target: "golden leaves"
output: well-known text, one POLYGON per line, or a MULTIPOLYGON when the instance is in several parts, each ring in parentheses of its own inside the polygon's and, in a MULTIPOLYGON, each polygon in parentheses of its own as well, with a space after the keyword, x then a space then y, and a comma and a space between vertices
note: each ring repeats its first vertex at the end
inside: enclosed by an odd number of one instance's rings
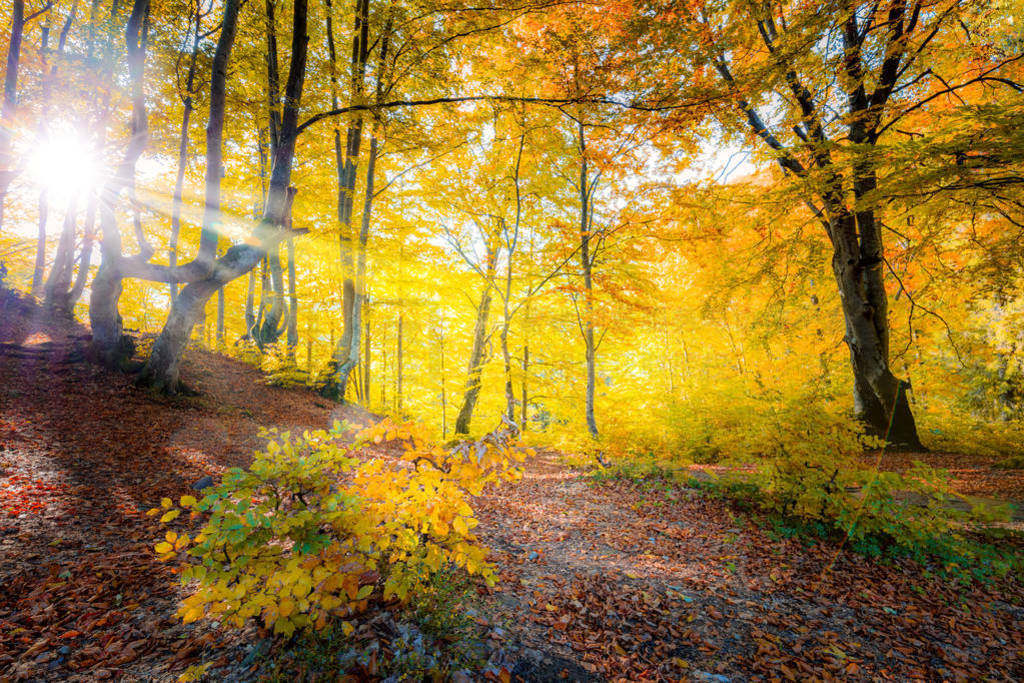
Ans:
MULTIPOLYGON (((361 432, 351 448, 338 443, 342 430, 307 432, 300 437, 268 430, 269 442, 265 452, 258 454, 249 470, 234 470, 200 502, 188 495, 180 497, 181 507, 206 516, 207 523, 194 538, 170 530, 154 548, 164 561, 178 558, 187 565, 181 576, 183 582, 198 581, 198 591, 184 602, 178 615, 188 623, 207 616, 240 626, 253 617, 278 634, 289 635, 299 629, 322 629, 336 617, 347 618, 364 610, 379 587, 381 599, 407 600, 431 575, 447 567, 457 567, 495 584, 494 568, 485 560, 487 551, 470 532, 479 524, 466 498, 487 485, 519 477, 517 465, 528 455, 511 444, 506 434, 491 435, 462 449, 448 450, 430 443, 422 426, 384 421, 361 432), (405 448, 401 458, 360 460, 349 456, 350 451, 374 444, 399 442, 405 448)), ((161 522, 174 522, 182 512, 166 497, 152 513, 163 511, 161 522)), ((354 627, 345 620, 342 629, 347 635, 354 627)))

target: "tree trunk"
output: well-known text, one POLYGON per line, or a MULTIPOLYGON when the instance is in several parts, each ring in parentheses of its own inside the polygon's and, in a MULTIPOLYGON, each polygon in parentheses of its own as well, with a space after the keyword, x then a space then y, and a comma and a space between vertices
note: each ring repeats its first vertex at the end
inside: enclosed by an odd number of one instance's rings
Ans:
POLYGON ((223 284, 217 291, 218 304, 217 309, 216 332, 215 342, 219 348, 224 343, 225 329, 225 293, 223 284))
POLYGON ((66 312, 70 312, 69 300, 72 286, 71 280, 74 263, 74 247, 77 212, 77 195, 69 199, 53 265, 45 285, 45 303, 47 307, 66 312))
MULTIPOLYGON (((307 0, 295 0, 293 14, 292 53, 286 89, 279 142, 275 151, 264 214, 254 233, 256 244, 239 244, 228 249, 224 256, 211 264, 210 274, 206 278, 192 282, 181 291, 138 381, 163 392, 174 393, 180 389, 180 362, 192 328, 210 296, 221 286, 248 272, 262 259, 269 249, 287 237, 283 229, 284 217, 289 209, 291 168, 294 156, 299 114, 307 62, 307 0)), ((225 7, 225 23, 221 36, 228 30, 228 5, 234 5, 237 18, 237 0, 227 0, 225 7)))
MULTIPOLYGON (((343 156, 339 127, 334 127, 334 140, 337 177, 337 215, 339 230, 339 258, 345 277, 343 283, 343 332, 333 356, 331 371, 323 393, 338 400, 344 400, 350 374, 357 365, 359 358, 361 320, 362 272, 365 267, 365 236, 368 232, 368 210, 372 204, 373 187, 372 181, 376 142, 371 140, 371 157, 367 172, 367 185, 363 221, 357 246, 352 224, 357 169, 361 150, 363 119, 362 114, 356 114, 350 121, 346 131, 346 142, 343 156)), ((350 63, 350 95, 353 102, 361 98, 365 90, 365 80, 368 54, 369 0, 355 0, 353 35, 350 63)), ((327 7, 327 35, 331 84, 332 106, 338 109, 338 82, 332 11, 329 1, 327 7)))
POLYGON ((289 302, 287 332, 287 344, 288 354, 294 363, 295 351, 299 341, 298 334, 298 305, 294 238, 289 238, 287 245, 289 296, 289 302))
POLYGON ((906 384, 892 374, 889 364, 889 329, 887 315, 887 297, 882 279, 884 263, 881 252, 880 236, 873 212, 864 210, 857 214, 837 210, 830 223, 834 246, 833 271, 840 292, 854 381, 854 412, 864 424, 869 434, 885 439, 894 446, 916 450, 922 449, 906 391, 906 384))
POLYGON ((22 40, 24 28, 24 0, 12 0, 12 18, 6 65, 2 109, 0 109, 0 230, 3 226, 4 209, 7 192, 16 172, 12 162, 12 142, 17 103, 17 80, 19 72, 22 40))
POLYGON ((587 380, 585 402, 585 414, 588 431, 593 438, 597 438, 599 434, 596 424, 594 408, 596 373, 596 351, 593 318, 593 290, 592 273, 593 261, 590 251, 591 224, 590 193, 588 186, 588 174, 584 125, 580 121, 578 127, 581 161, 579 190, 580 196, 580 230, 581 244, 580 255, 584 284, 584 309, 583 330, 587 380))
POLYGON ((94 195, 90 200, 87 210, 83 241, 79 258, 78 269, 75 280, 68 298, 68 309, 71 310, 81 297, 83 293, 90 269, 95 227, 97 200, 94 195))
POLYGON ((506 413, 509 421, 515 423, 515 399, 512 374, 511 356, 508 341, 509 328, 508 311, 508 305, 506 300, 505 307, 505 316, 500 337, 504 366, 504 372, 505 384, 504 389, 506 401, 506 413))
POLYGON ((521 406, 521 432, 526 432, 528 424, 528 415, 527 411, 528 401, 528 382, 529 356, 529 344, 524 342, 523 348, 522 365, 521 406))
MULTIPOLYGON (((485 348, 487 340, 487 327, 492 296, 490 283, 493 278, 493 269, 485 285, 478 311, 474 331, 474 336, 468 368, 468 375, 462 404, 456 419, 455 430, 455 435, 465 435, 469 434, 471 420, 481 388, 482 371, 485 359, 485 348)), ((493 259, 489 257, 488 262, 493 264, 493 259)))
POLYGON ((396 382, 396 409, 400 416, 403 406, 403 330, 404 316, 400 311, 398 318, 397 331, 396 382))
POLYGON ((364 306, 365 327, 364 336, 364 349, 363 358, 364 368, 363 391, 363 400, 369 403, 370 399, 371 381, 371 330, 369 300, 366 300, 364 306))
POLYGON ((105 183, 100 195, 101 265, 93 284, 90 300, 89 314, 92 331, 91 355, 99 362, 110 367, 121 367, 134 350, 134 343, 123 334, 122 319, 117 308, 122 288, 120 265, 122 244, 115 209, 120 193, 128 187, 135 173, 135 167, 147 144, 148 129, 143 86, 143 75, 145 55, 140 37, 144 17, 148 10, 148 0, 135 0, 125 31, 132 96, 131 137, 123 159, 112 178, 105 183))
POLYGON ((254 270, 250 270, 248 280, 248 284, 245 311, 245 317, 246 331, 242 338, 243 339, 255 340, 256 315, 255 314, 255 274, 254 270))
POLYGON ((36 255, 30 291, 33 297, 39 297, 42 288, 46 262, 46 230, 48 219, 48 191, 44 187, 39 194, 38 207, 38 223, 36 255))
MULTIPOLYGON (((169 264, 172 268, 177 265, 178 245, 181 226, 181 215, 184 180, 186 171, 190 121, 193 108, 193 92, 201 32, 202 12, 197 2, 193 26, 193 42, 186 82, 186 92, 182 102, 184 106, 179 141, 176 181, 172 199, 171 228, 168 249, 169 264)), ((177 295, 178 284, 173 282, 169 284, 170 298, 172 305, 177 295)))
POLYGON ((270 288, 264 287, 261 293, 262 300, 261 309, 267 311, 259 330, 259 343, 261 348, 266 345, 274 344, 285 330, 288 322, 286 315, 283 271, 281 263, 279 246, 275 245, 267 254, 270 283, 270 288), (265 302, 268 298, 270 302, 268 306, 265 302))
POLYGON ((442 439, 446 439, 447 435, 447 401, 445 375, 445 355, 444 334, 443 321, 439 331, 439 347, 440 369, 440 396, 442 416, 442 439))

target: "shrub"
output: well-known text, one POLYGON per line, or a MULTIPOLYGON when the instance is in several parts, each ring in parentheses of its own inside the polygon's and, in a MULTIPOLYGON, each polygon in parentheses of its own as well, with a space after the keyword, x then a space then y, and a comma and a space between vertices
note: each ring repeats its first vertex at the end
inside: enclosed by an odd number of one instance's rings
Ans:
POLYGON ((820 536, 839 535, 857 552, 870 555, 906 555, 922 562, 939 559, 949 573, 958 574, 964 569, 979 570, 982 574, 1006 572, 1010 567, 1010 560, 994 555, 969 537, 969 523, 1005 518, 1007 510, 975 505, 968 513, 949 504, 957 497, 949 487, 947 474, 917 461, 905 475, 864 466, 860 457, 865 449, 884 447, 882 440, 865 436, 856 421, 826 411, 811 403, 794 402, 781 408, 766 435, 762 448, 762 460, 753 475, 738 475, 758 488, 757 503, 786 528, 820 536))
POLYGON ((201 500, 183 495, 177 508, 169 498, 151 512, 170 523, 184 511, 206 523, 195 537, 170 531, 155 548, 162 560, 182 562, 181 580, 198 584, 196 592, 185 600, 178 613, 186 623, 208 616, 238 627, 255 617, 275 633, 290 635, 298 629, 319 629, 338 618, 346 635, 353 628, 345 619, 365 609, 371 596, 404 601, 438 571, 455 568, 495 583, 494 569, 485 560, 486 551, 471 530, 478 525, 466 497, 479 494, 487 484, 516 479, 521 472, 516 466, 528 453, 511 444, 511 432, 499 431, 450 451, 428 445, 418 427, 385 421, 358 434, 354 443, 345 446, 341 426, 293 437, 290 433, 264 432, 270 438, 266 451, 258 453, 249 469, 234 468, 201 500), (399 458, 360 458, 355 456, 372 444, 400 442, 402 453, 399 458))

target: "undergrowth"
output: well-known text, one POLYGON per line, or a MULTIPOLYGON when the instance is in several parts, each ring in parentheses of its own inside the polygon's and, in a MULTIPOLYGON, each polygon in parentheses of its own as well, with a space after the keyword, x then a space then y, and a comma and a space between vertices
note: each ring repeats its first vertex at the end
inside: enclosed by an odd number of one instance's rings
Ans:
MULTIPOLYGON (((619 479, 643 482, 644 487, 685 486, 724 499, 749 512, 756 513, 773 535, 807 541, 838 543, 859 554, 878 559, 910 558, 927 569, 961 582, 1001 577, 1024 568, 1024 554, 990 524, 1008 518, 1009 508, 973 503, 968 512, 951 505, 959 496, 950 489, 947 474, 919 462, 906 474, 882 471, 864 465, 860 458, 865 449, 884 447, 880 441, 864 435, 859 425, 849 418, 822 410, 819 403, 790 401, 776 409, 771 420, 758 421, 755 455, 725 461, 730 467, 725 474, 705 480, 695 478, 692 471, 680 464, 681 458, 666 460, 653 455, 598 462, 589 478, 596 483, 619 479)), ((753 435, 730 438, 735 442, 754 441, 753 435)))
POLYGON ((431 576, 400 610, 367 615, 367 626, 346 634, 339 625, 331 625, 321 631, 309 631, 296 634, 288 648, 274 655, 267 676, 269 680, 283 683, 296 679, 343 680, 349 678, 402 681, 451 680, 456 673, 479 671, 486 667, 484 631, 473 618, 477 602, 476 582, 457 572, 443 571, 431 576))

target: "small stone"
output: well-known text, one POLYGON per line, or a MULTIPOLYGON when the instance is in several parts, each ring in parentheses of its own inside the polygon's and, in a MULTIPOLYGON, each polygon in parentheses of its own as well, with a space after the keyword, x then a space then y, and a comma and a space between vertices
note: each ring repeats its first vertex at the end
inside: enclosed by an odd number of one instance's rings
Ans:
POLYGON ((712 673, 701 671, 695 671, 690 674, 691 680, 703 683, 730 683, 730 679, 725 675, 712 673))
POLYGON ((201 491, 207 488, 214 486, 214 481, 211 475, 206 475, 193 484, 192 488, 197 491, 201 491))

